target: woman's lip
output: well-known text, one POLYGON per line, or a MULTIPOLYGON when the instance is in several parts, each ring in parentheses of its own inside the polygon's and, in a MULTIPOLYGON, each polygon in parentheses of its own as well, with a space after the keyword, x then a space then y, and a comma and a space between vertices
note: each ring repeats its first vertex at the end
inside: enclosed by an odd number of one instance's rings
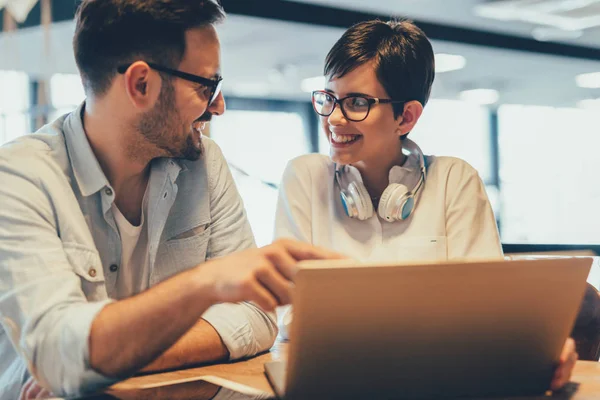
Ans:
POLYGON ((359 133, 353 132, 342 132, 334 131, 330 130, 329 132, 330 136, 331 134, 335 134, 339 136, 363 136, 359 133))
POLYGON ((362 136, 360 135, 356 135, 359 137, 355 140, 350 142, 342 143, 334 142, 330 137, 330 140, 329 141, 331 146, 335 148, 342 148, 349 147, 359 142, 362 138, 362 136))

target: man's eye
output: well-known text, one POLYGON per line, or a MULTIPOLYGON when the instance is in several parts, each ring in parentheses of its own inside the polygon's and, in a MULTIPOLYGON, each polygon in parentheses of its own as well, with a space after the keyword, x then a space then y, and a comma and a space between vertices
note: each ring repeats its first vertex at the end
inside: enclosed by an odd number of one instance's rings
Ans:
POLYGON ((210 88, 207 88, 209 87, 203 85, 199 85, 196 90, 196 91, 199 95, 208 96, 210 93, 210 88))

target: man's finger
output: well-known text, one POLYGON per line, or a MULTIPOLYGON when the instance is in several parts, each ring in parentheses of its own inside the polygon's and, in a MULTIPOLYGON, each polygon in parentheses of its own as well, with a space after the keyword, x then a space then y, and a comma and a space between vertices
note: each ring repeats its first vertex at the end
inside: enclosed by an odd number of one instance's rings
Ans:
POLYGON ((268 259, 274 264, 278 271, 282 274, 284 278, 292 282, 297 272, 297 261, 285 249, 274 247, 273 251, 267 254, 268 259))
POLYGON ((260 282, 256 281, 251 285, 250 290, 249 298, 248 300, 252 301, 265 311, 270 312, 274 311, 277 305, 277 301, 273 294, 270 293, 260 282))
POLYGON ((266 269, 257 275, 259 282, 272 294, 278 299, 278 306, 289 304, 291 300, 290 298, 291 282, 283 277, 275 268, 271 269, 266 269))
POLYGON ((333 251, 306 243, 297 241, 287 240, 283 240, 281 243, 295 260, 299 261, 306 260, 315 260, 338 259, 345 259, 349 257, 333 251))

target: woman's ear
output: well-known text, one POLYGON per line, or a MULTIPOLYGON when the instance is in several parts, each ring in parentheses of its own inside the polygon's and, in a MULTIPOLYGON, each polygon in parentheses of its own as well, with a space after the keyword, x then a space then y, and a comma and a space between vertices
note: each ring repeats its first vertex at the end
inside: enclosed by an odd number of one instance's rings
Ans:
POLYGON ((423 111, 423 105, 419 101, 413 100, 404 104, 404 109, 403 114, 398 116, 397 121, 398 127, 397 131, 399 136, 403 136, 407 134, 412 131, 415 125, 421 116, 423 111))

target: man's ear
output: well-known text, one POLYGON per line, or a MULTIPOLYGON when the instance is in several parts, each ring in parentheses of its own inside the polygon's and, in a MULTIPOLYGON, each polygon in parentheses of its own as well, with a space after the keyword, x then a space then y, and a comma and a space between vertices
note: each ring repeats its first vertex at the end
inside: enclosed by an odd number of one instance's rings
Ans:
POLYGON ((132 64, 123 75, 127 94, 130 101, 136 108, 144 110, 152 108, 157 99, 160 92, 162 82, 159 74, 154 72, 144 61, 139 61, 132 64))
POLYGON ((411 132, 421 116, 423 111, 423 105, 419 101, 413 100, 405 103, 404 108, 402 115, 399 115, 397 119, 398 127, 397 131, 399 136, 403 136, 411 132))

